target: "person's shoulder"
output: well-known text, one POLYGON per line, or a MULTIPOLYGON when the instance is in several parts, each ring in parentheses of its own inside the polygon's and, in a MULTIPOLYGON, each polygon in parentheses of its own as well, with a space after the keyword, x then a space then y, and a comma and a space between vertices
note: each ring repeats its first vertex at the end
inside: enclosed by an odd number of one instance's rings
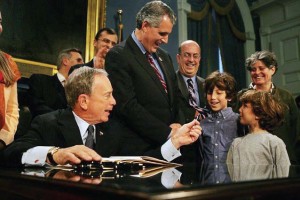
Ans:
POLYGON ((11 58, 13 57, 9 54, 5 52, 1 51, 5 58, 9 60, 13 59, 11 58))
POLYGON ((53 77, 52 76, 44 74, 32 74, 29 79, 30 81, 41 80, 49 80, 53 77))
POLYGON ((131 48, 131 47, 133 43, 132 44, 133 39, 132 41, 128 38, 125 40, 124 40, 113 47, 108 51, 108 55, 110 52, 116 52, 123 51, 125 49, 131 48))
POLYGON ((240 96, 247 91, 251 89, 249 88, 246 88, 242 89, 237 92, 237 96, 240 96))
POLYGON ((236 122, 237 119, 238 121, 239 115, 239 114, 233 111, 232 107, 227 107, 225 108, 220 111, 222 114, 224 118, 224 121, 232 121, 236 122))
MULTIPOLYGON (((291 108, 297 108, 296 105, 296 104, 295 100, 293 96, 288 90, 281 88, 275 87, 275 91, 274 91, 273 95, 288 106, 291 110, 291 108)), ((298 109, 294 109, 296 110, 298 109)))
POLYGON ((170 54, 164 49, 160 47, 157 49, 157 53, 164 54, 168 54, 166 55, 170 54))
POLYGON ((264 135, 265 138, 269 138, 267 139, 274 144, 283 143, 284 144, 283 140, 277 136, 271 133, 265 133, 261 135, 264 135))
POLYGON ((196 76, 198 82, 200 83, 204 83, 205 81, 205 79, 199 76, 196 76))
POLYGON ((70 75, 74 70, 84 66, 93 67, 88 64, 90 63, 94 60, 91 60, 90 62, 82 64, 78 64, 71 66, 69 70, 68 75, 70 75))
POLYGON ((243 137, 238 137, 234 139, 231 145, 231 146, 235 147, 239 145, 245 138, 245 136, 243 137))
POLYGON ((281 96, 283 96, 288 97, 286 96, 291 97, 292 97, 291 91, 290 93, 288 90, 282 88, 276 87, 275 89, 275 93, 277 93, 281 96))
POLYGON ((46 121, 48 123, 52 123, 53 121, 57 122, 55 121, 63 121, 59 119, 61 119, 61 117, 66 116, 71 116, 73 115, 71 109, 69 108, 65 108, 67 109, 60 109, 50 112, 39 115, 34 118, 34 121, 46 121))

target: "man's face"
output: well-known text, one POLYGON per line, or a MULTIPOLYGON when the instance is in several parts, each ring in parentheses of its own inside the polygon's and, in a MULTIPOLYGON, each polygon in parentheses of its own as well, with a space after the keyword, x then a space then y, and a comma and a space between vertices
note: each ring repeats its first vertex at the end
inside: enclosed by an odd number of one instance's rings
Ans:
POLYGON ((111 48, 117 44, 117 35, 108 34, 107 31, 103 31, 100 35, 98 39, 96 40, 94 40, 94 46, 96 50, 96 55, 102 58, 106 58, 105 57, 107 53, 111 48))
POLYGON ((147 51, 150 53, 152 53, 156 52, 160 44, 164 44, 168 43, 168 39, 169 35, 172 31, 173 25, 170 19, 166 14, 162 19, 162 20, 159 26, 157 27, 151 27, 149 23, 147 21, 143 22, 141 32, 142 30, 143 34, 141 42, 146 50, 147 51))
POLYGON ((80 53, 76 52, 71 52, 71 58, 69 60, 69 65, 72 66, 76 65, 77 64, 81 64, 85 63, 83 61, 83 59, 80 53))
POLYGON ((199 68, 201 56, 200 55, 200 48, 198 44, 194 42, 188 42, 190 43, 184 44, 181 47, 181 53, 179 54, 177 54, 177 62, 179 66, 179 70, 181 73, 182 74, 187 77, 191 77, 195 76, 199 68))
POLYGON ((82 64, 84 63, 83 60, 82 55, 77 52, 71 52, 70 55, 71 53, 71 58, 67 59, 69 58, 65 58, 64 61, 63 61, 68 70, 73 66, 78 64, 82 64))
POLYGON ((112 110, 114 105, 116 105, 116 102, 112 94, 113 90, 111 84, 109 80, 106 76, 102 75, 96 75, 94 78, 93 88, 92 89, 92 93, 88 98, 87 109, 89 121, 93 123, 94 124, 108 121, 110 113, 112 110))

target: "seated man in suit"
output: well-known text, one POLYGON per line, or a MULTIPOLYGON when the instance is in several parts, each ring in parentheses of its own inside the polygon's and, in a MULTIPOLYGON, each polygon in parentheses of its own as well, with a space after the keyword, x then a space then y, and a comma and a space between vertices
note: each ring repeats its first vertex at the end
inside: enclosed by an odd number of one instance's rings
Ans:
MULTIPOLYGON (((66 83, 65 88, 67 100, 70 107, 65 109, 52 112, 36 117, 31 124, 31 129, 22 137, 16 140, 2 152, 1 157, 5 160, 8 165, 17 166, 24 164, 27 165, 45 165, 45 163, 54 164, 78 164, 82 161, 100 161, 102 156, 118 155, 118 148, 123 144, 120 132, 114 131, 119 129, 120 124, 113 121, 108 122, 110 113, 115 105, 116 102, 112 94, 112 87, 105 70, 86 67, 81 67, 73 72, 69 77, 66 83)), ((201 132, 201 128, 198 121, 194 120, 188 124, 184 125, 175 132, 169 140, 173 145, 175 151, 183 145, 189 144, 197 140, 201 132)), ((168 149, 166 153, 172 153, 173 149, 168 149)), ((162 147, 161 152, 165 153, 163 149, 162 147)))
POLYGON ((52 76, 41 74, 32 74, 30 78, 29 85, 30 87, 28 93, 28 100, 29 108, 33 118, 38 115, 53 111, 58 109, 67 108, 67 103, 63 86, 67 78, 70 67, 76 64, 83 64, 82 53, 79 49, 73 48, 68 49, 62 50, 59 54, 57 61, 57 67, 58 73, 52 76))
POLYGON ((114 29, 108 28, 102 28, 96 33, 95 38, 93 44, 95 48, 95 55, 93 59, 87 63, 74 65, 71 69, 70 68, 69 74, 71 74, 73 70, 83 66, 87 66, 97 68, 104 69, 105 59, 106 55, 111 48, 117 44, 118 38, 116 33, 114 29))

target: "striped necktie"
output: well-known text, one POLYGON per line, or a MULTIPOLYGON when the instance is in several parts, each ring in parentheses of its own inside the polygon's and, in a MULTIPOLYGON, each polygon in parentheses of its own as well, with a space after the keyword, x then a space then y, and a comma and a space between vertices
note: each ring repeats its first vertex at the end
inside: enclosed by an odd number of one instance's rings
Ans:
POLYGON ((149 63, 153 69, 155 73, 158 77, 166 93, 168 93, 167 88, 166 82, 165 82, 157 68, 155 66, 153 59, 149 53, 148 52, 146 53, 147 59, 149 63))
POLYGON ((199 113, 196 117, 197 120, 200 121, 206 117, 207 115, 207 110, 198 106, 196 100, 196 95, 193 84, 193 80, 192 79, 188 79, 187 81, 189 96, 189 102, 190 106, 191 106, 199 113))

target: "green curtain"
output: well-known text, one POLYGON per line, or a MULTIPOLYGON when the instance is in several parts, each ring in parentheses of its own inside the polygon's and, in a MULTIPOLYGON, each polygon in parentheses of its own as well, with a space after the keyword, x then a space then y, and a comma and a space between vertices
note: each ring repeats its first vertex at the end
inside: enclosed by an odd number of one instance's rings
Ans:
POLYGON ((193 10, 188 15, 187 26, 188 24, 188 38, 196 41, 200 44, 202 57, 200 69, 197 74, 204 78, 213 71, 217 70, 219 65, 218 50, 220 50, 224 71, 231 73, 235 78, 238 84, 238 89, 246 87, 246 76, 244 64, 245 59, 244 54, 244 44, 246 39, 245 35, 244 26, 240 12, 235 0, 188 0, 193 10))

